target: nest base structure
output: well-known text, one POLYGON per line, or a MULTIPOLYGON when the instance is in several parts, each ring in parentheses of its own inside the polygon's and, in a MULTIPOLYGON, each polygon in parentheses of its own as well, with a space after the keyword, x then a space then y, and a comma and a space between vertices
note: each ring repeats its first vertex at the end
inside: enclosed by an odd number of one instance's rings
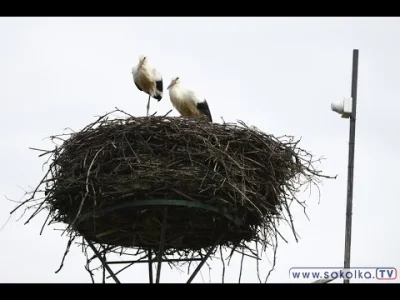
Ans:
MULTIPOLYGON (((190 284, 209 257, 219 245, 227 242, 239 244, 245 235, 245 230, 240 230, 242 220, 222 211, 215 207, 198 201, 176 200, 163 200, 138 200, 108 207, 97 211, 88 213, 80 217, 76 223, 75 230, 90 234, 82 234, 87 243, 110 276, 117 283, 121 283, 116 274, 109 265, 122 264, 126 265, 124 269, 138 263, 149 263, 149 283, 160 283, 161 263, 200 262, 186 282, 190 284), (147 224, 153 229, 150 240, 148 231, 146 231, 146 239, 132 238, 132 228, 127 228, 124 235, 124 228, 116 224, 118 229, 96 234, 95 224, 109 224, 104 218, 109 218, 114 213, 118 213, 118 218, 121 222, 121 215, 126 215, 130 221, 124 220, 124 224, 134 224, 135 220, 131 217, 143 211, 152 216, 147 224), (94 243, 109 246, 129 247, 136 246, 147 251, 147 259, 124 261, 109 261, 95 248, 94 243), (167 259, 163 258, 165 250, 169 248, 178 249, 180 248, 198 250, 209 248, 202 258, 167 259), (157 270, 155 280, 152 265, 157 263, 157 270), (201 216, 202 223, 190 224, 193 219, 200 220, 201 216), (148 223, 153 221, 156 225, 148 223), (175 221, 180 217, 180 222, 175 221), (172 222, 168 222, 169 218, 172 222)), ((246 234, 251 235, 251 230, 246 234)))
POLYGON ((123 247, 138 247, 148 249, 158 249, 160 242, 165 220, 164 249, 186 249, 199 250, 213 245, 217 242, 235 244, 252 237, 254 233, 246 227, 240 228, 244 223, 242 219, 235 216, 214 206, 197 201, 164 199, 162 200, 137 200, 107 207, 87 213, 78 219, 74 227, 80 234, 97 243, 123 247), (102 224, 107 224, 107 228, 102 228, 102 224))
POLYGON ((197 261, 199 263, 190 276, 186 283, 191 283, 221 241, 223 234, 219 235, 212 247, 209 247, 208 251, 200 258, 185 258, 167 259, 163 258, 166 238, 167 226, 168 206, 164 206, 163 221, 160 233, 160 239, 156 249, 154 248, 147 248, 146 259, 123 261, 108 261, 106 258, 107 249, 102 253, 96 249, 90 238, 85 238, 86 242, 94 253, 96 258, 100 259, 103 269, 103 283, 105 283, 105 269, 109 273, 111 278, 117 283, 121 283, 117 275, 110 267, 110 265, 127 265, 118 272, 120 272, 137 263, 147 263, 149 267, 148 269, 149 281, 150 284, 160 282, 161 269, 162 263, 166 263, 193 262, 197 261), (156 277, 154 281, 153 264, 157 264, 156 277))
POLYGON ((138 263, 149 263, 149 283, 159 283, 162 263, 199 262, 187 281, 190 284, 209 257, 219 245, 226 243, 239 244, 247 236, 251 236, 252 232, 241 227, 244 221, 214 206, 197 201, 163 199, 161 200, 137 200, 113 206, 87 213, 79 218, 74 226, 76 231, 81 232, 87 243, 110 276, 116 283, 120 283, 116 273, 111 270, 110 265, 126 265, 124 269, 138 263), (147 259, 124 261, 108 261, 95 247, 93 242, 107 246, 130 247, 134 246, 146 250, 147 259), (201 258, 167 259, 163 257, 167 248, 176 250, 183 249, 201 250, 209 248, 201 258), (119 224, 115 224, 117 229, 104 232, 100 229, 96 230, 96 224, 110 224, 110 220, 104 220, 111 217, 113 213, 118 214, 119 224), (132 216, 142 215, 146 213, 146 226, 153 228, 152 232, 139 228, 132 228, 131 225, 139 221, 132 216), (153 274, 153 264, 157 264, 156 279, 153 274), (141 230, 146 233, 145 239, 140 236, 141 230), (132 237, 132 232, 136 229, 139 234, 132 237), (125 225, 125 231, 121 224, 125 225), (126 219, 121 218, 126 215, 126 219))

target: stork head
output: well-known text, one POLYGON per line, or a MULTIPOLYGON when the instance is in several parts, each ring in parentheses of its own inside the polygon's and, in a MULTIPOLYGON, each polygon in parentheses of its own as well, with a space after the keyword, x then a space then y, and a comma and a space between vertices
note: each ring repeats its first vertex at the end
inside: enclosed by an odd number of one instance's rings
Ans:
POLYGON ((142 53, 139 57, 139 67, 141 67, 147 60, 147 56, 143 54, 142 53))
POLYGON ((180 83, 180 78, 178 77, 174 77, 171 81, 171 82, 167 88, 167 90, 171 88, 175 85, 179 83, 180 83))

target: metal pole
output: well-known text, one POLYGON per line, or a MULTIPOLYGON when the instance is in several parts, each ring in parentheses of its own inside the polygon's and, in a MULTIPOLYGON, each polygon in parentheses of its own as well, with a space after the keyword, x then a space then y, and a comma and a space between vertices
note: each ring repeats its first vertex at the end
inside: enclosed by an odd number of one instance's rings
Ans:
POLYGON ((202 260, 190 277, 187 282, 187 284, 190 284, 193 280, 202 267, 209 257, 213 251, 217 246, 215 245, 211 247, 206 254, 206 255, 202 260))
MULTIPOLYGON (((358 58, 359 50, 354 48, 353 53, 352 76, 351 96, 352 98, 352 113, 350 117, 350 124, 349 145, 348 168, 347 198, 346 213, 345 245, 344 266, 345 270, 346 269, 350 268, 351 240, 352 215, 353 193, 354 160, 355 140, 356 117, 357 93, 358 69, 358 58)), ((349 283, 349 279, 344 279, 344 283, 349 283)))
POLYGON ((222 239, 223 235, 221 233, 217 239, 214 244, 208 251, 205 256, 195 270, 190 277, 187 282, 187 284, 190 284, 193 280, 204 264, 210 256, 214 250, 214 248, 215 250, 222 239))
POLYGON ((148 251, 149 260, 148 258, 149 277, 149 283, 152 284, 153 284, 153 279, 152 262, 152 251, 150 248, 148 251))
POLYGON ((105 259, 103 259, 103 257, 97 250, 94 246, 92 242, 88 239, 86 239, 87 242, 90 247, 97 257, 102 263, 103 266, 109 273, 114 280, 115 282, 119 284, 120 282, 119 280, 114 273, 110 268, 107 263, 105 259))
POLYGON ((161 270, 162 258, 162 252, 163 254, 165 240, 166 228, 167 219, 168 207, 165 207, 164 210, 164 215, 163 222, 161 230, 160 245, 158 253, 158 261, 156 279, 156 280, 157 285, 160 281, 161 270))

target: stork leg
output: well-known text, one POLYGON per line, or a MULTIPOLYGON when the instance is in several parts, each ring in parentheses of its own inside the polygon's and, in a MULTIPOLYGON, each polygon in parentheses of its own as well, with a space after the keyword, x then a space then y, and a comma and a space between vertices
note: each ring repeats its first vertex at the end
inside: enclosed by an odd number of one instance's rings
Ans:
POLYGON ((147 115, 145 116, 149 116, 150 101, 150 94, 149 96, 147 106, 147 115))

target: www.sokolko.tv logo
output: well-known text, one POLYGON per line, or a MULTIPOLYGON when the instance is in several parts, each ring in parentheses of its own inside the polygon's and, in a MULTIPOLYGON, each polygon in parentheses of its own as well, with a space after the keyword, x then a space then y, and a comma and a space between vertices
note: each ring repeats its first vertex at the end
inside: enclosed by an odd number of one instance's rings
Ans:
POLYGON ((393 280, 397 279, 397 269, 393 267, 380 267, 372 268, 368 267, 364 268, 322 268, 324 267, 318 268, 313 267, 307 268, 296 267, 289 269, 290 277, 296 279, 350 279, 364 279, 389 280, 393 280))

